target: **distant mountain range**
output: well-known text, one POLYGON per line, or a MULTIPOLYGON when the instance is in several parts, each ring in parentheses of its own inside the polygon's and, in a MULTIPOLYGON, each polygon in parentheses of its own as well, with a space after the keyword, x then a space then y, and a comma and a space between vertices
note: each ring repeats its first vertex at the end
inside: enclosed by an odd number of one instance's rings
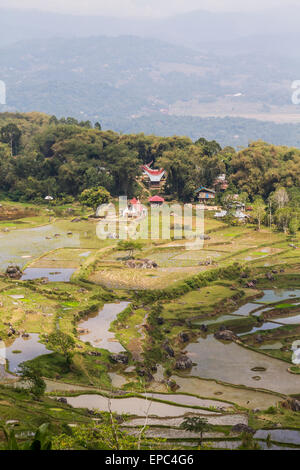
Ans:
MULTIPOLYGON (((241 38, 260 37, 264 40, 269 37, 276 37, 284 35, 299 35, 299 26, 300 8, 287 7, 285 8, 270 9, 256 13, 213 13, 205 11, 196 11, 161 19, 133 18, 116 18, 100 16, 81 16, 44 12, 29 10, 0 9, 0 24, 1 44, 6 45, 22 40, 37 38, 68 37, 81 37, 105 35, 109 36, 134 35, 141 37, 149 37, 192 47, 202 47, 204 43, 217 42, 235 41, 241 38)), ((291 43, 289 48, 295 46, 291 43)))
POLYGON ((0 111, 40 111, 61 116, 73 116, 83 120, 101 121, 103 126, 126 132, 139 130, 167 135, 177 133, 199 137, 199 126, 211 135, 211 126, 215 126, 215 133, 224 134, 222 142, 238 145, 246 145, 248 141, 260 137, 278 144, 299 145, 298 126, 290 123, 300 122, 300 107, 291 103, 291 83, 300 78, 300 59, 297 49, 300 37, 296 12, 290 9, 265 12, 257 14, 195 12, 159 20, 144 20, 95 17, 83 17, 28 11, 2 10, 0 17, 0 80, 4 80, 7 86, 7 106, 0 106, 0 111), (271 121, 267 125, 261 121, 271 121))

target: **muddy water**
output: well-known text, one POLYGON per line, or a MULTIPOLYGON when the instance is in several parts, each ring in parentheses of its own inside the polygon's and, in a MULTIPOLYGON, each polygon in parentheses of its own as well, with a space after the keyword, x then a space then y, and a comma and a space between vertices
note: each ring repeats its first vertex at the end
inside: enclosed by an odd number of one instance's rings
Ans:
MULTIPOLYGON (((166 417, 171 417, 182 416, 189 413, 208 415, 213 414, 208 411, 195 409, 186 407, 180 407, 163 403, 156 402, 139 398, 125 398, 121 399, 110 399, 112 412, 120 414, 129 414, 144 417, 149 411, 149 416, 166 417)), ((97 409, 103 411, 109 411, 109 402, 108 398, 98 395, 83 395, 76 397, 68 397, 67 400, 70 405, 76 408, 80 408, 97 409)))
POLYGON ((212 407, 218 409, 224 409, 229 408, 233 405, 220 401, 216 400, 203 399, 196 397, 187 395, 179 394, 165 394, 150 393, 145 395, 148 399, 152 398, 175 403, 180 404, 186 406, 195 406, 199 407, 208 408, 212 407))
MULTIPOLYGON (((273 322, 265 322, 264 324, 258 327, 255 327, 246 332, 237 335, 241 337, 246 335, 255 333, 260 331, 271 330, 276 329, 281 327, 281 325, 273 322)), ((275 320, 278 321, 279 324, 279 320, 275 320)))
POLYGON ((121 344, 115 339, 115 334, 109 331, 112 322, 116 319, 118 315, 128 307, 129 302, 122 302, 118 303, 105 304, 102 310, 95 314, 90 316, 87 320, 80 323, 80 328, 82 328, 89 331, 89 333, 81 335, 80 338, 83 342, 89 342, 94 347, 102 349, 106 349, 114 353, 124 352, 125 350, 121 344))
POLYGON ((29 268, 25 270, 21 280, 32 280, 42 278, 47 278, 51 282, 69 282, 72 276, 76 269, 67 269, 65 268, 57 270, 54 268, 50 269, 44 268, 29 268))
POLYGON ((66 246, 79 246, 80 241, 78 234, 73 236, 72 238, 67 236, 67 232, 60 230, 55 224, 29 229, 13 231, 6 233, 0 233, 0 242, 1 246, 0 259, 0 269, 6 269, 7 265, 13 263, 22 267, 27 263, 29 258, 24 258, 26 255, 32 257, 32 259, 42 255, 43 253, 66 246), (54 237, 55 234, 59 234, 59 237, 54 237))
POLYGON ((284 325, 296 325, 300 324, 300 316, 299 314, 295 316, 277 318, 273 320, 284 325))
POLYGON ((6 359, 8 360, 8 367, 10 371, 16 373, 19 365, 23 362, 30 360, 42 355, 51 354, 52 351, 49 351, 43 344, 39 342, 39 334, 31 334, 29 339, 24 339, 20 337, 15 340, 9 347, 6 347, 5 352, 6 359), (12 351, 20 351, 22 352, 17 354, 12 351))
POLYGON ((211 335, 206 339, 200 338, 197 343, 190 344, 187 348, 188 355, 196 365, 192 369, 189 375, 209 379, 216 379, 226 383, 270 390, 286 394, 295 394, 300 392, 300 376, 293 375, 288 372, 288 364, 282 361, 266 356, 233 343, 225 344, 217 340, 211 335), (256 372, 251 370, 258 367, 265 368, 266 372, 256 372), (257 376, 260 380, 256 380, 257 376))
POLYGON ((243 316, 248 316, 250 312, 258 308, 259 307, 257 304, 253 303, 248 303, 242 306, 237 310, 231 313, 234 315, 243 316))
POLYGON ((300 297, 300 289, 277 289, 275 290, 266 290, 264 291, 264 295, 263 297, 258 299, 258 302, 267 303, 273 303, 300 297))
POLYGON ((30 229, 18 230, 11 231, 7 233, 0 232, 0 244, 1 248, 0 255, 0 270, 5 270, 8 264, 16 264, 22 267, 32 259, 36 258, 47 252, 61 248, 69 247, 96 248, 100 247, 101 242, 96 235, 96 227, 91 223, 87 222, 78 224, 67 221, 57 221, 56 223, 30 229), (67 235, 72 230, 72 236, 67 235))
POLYGON ((278 429, 276 430, 261 430, 257 431, 254 437, 258 439, 267 439, 268 435, 272 436, 271 437, 271 440, 277 442, 281 443, 290 444, 300 445, 300 431, 295 430, 283 429, 278 429))

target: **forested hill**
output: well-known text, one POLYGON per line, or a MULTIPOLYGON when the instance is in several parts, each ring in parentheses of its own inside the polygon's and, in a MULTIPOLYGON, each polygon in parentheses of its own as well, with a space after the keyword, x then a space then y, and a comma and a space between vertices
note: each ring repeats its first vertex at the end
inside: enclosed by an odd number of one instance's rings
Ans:
POLYGON ((73 118, 60 119, 40 113, 16 114, 2 113, 0 117, 0 190, 3 195, 14 200, 42 202, 49 193, 58 200, 72 201, 87 188, 103 187, 114 197, 126 194, 130 196, 143 196, 143 188, 136 179, 141 173, 141 165, 153 161, 155 167, 164 167, 168 175, 164 194, 168 198, 186 202, 195 200, 195 190, 200 186, 210 187, 219 174, 226 173, 229 181, 228 193, 243 193, 251 200, 258 196, 267 199, 278 187, 285 187, 289 193, 290 200, 299 200, 300 174, 300 149, 276 146, 258 141, 237 152, 233 147, 223 147, 216 140, 208 141, 202 137, 194 142, 189 137, 160 137, 152 135, 136 134, 123 135, 112 131, 102 131, 99 122, 94 126, 88 121, 78 121, 73 118))

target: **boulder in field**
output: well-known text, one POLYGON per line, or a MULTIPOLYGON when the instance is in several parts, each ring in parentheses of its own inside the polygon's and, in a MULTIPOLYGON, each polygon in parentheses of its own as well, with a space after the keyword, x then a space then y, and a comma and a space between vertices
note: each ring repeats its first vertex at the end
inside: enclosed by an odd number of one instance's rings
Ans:
POLYGON ((219 340, 226 341, 234 341, 238 339, 238 337, 230 330, 225 330, 227 329, 220 331, 219 331, 215 333, 214 337, 219 340))
POLYGON ((23 273, 22 272, 19 266, 13 265, 9 265, 6 270, 6 274, 10 279, 14 279, 18 280, 21 279, 23 273))
POLYGON ((300 412, 300 401, 292 398, 290 398, 280 404, 286 409, 292 410, 292 411, 296 412, 300 412))
POLYGON ((174 357, 175 354, 173 349, 169 344, 167 341, 163 344, 163 348, 166 353, 171 357, 174 357))
POLYGON ((193 365, 192 361, 189 357, 185 356, 182 356, 177 359, 175 367, 178 370, 186 370, 191 369, 193 365))
POLYGON ((115 363, 120 364, 127 365, 129 361, 128 356, 125 354, 111 354, 110 356, 110 360, 115 363))
POLYGON ((232 432, 234 433, 243 434, 241 433, 251 434, 255 435, 255 430, 249 426, 245 425, 247 424, 240 423, 232 427, 232 432))
POLYGON ((184 332, 181 332, 179 335, 179 340, 183 343, 185 343, 189 342, 189 338, 190 339, 188 334, 184 332))

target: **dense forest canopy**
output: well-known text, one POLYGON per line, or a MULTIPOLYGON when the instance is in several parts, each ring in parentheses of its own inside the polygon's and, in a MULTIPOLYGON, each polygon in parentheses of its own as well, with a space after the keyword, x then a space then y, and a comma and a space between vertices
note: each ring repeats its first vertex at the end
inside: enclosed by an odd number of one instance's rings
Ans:
POLYGON ((251 143, 248 147, 238 151, 231 147, 222 148, 216 141, 209 141, 200 137, 195 143, 190 138, 177 136, 169 137, 147 136, 143 134, 131 135, 122 135, 112 131, 102 131, 99 123, 93 126, 89 121, 79 122, 74 118, 59 119, 38 113, 21 114, 4 113, 0 115, 0 191, 12 200, 33 201, 41 201, 48 195, 61 199, 78 197, 85 189, 103 187, 114 197, 121 195, 139 196, 142 190, 137 178, 142 174, 141 165, 153 162, 154 167, 167 169, 167 179, 164 191, 166 195, 184 202, 194 201, 196 189, 200 186, 211 187, 216 177, 225 172, 229 181, 229 192, 246 193, 251 202, 258 196, 267 199, 278 187, 284 187, 295 195, 300 184, 300 150, 295 148, 279 147, 259 141, 251 143))

